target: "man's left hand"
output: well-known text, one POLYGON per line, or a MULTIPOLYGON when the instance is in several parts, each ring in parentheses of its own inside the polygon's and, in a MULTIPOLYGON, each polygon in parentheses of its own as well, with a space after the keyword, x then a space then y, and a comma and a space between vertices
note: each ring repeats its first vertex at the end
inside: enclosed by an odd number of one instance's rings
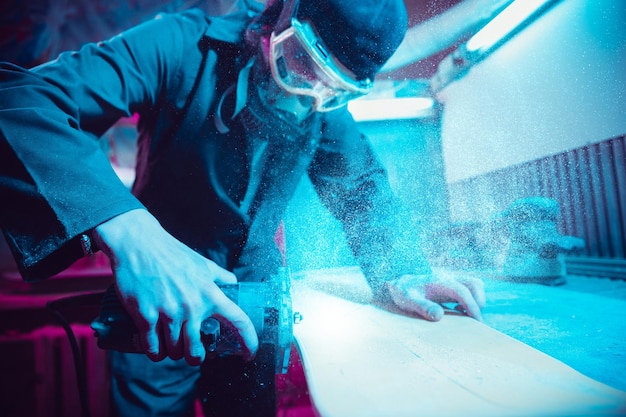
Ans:
POLYGON ((416 314, 430 321, 439 321, 444 315, 444 310, 440 303, 457 302, 463 313, 478 320, 482 320, 480 310, 485 304, 485 296, 483 283, 480 279, 469 277, 454 277, 449 275, 433 273, 426 275, 404 275, 385 284, 392 302, 399 308, 407 313, 416 314))

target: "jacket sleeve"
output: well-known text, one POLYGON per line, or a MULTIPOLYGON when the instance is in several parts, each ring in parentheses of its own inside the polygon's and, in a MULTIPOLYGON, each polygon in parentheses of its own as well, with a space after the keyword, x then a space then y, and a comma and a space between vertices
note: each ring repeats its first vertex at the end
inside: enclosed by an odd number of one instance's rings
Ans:
POLYGON ((179 63, 186 52, 182 46, 186 31, 194 30, 185 17, 170 15, 139 26, 104 42, 86 45, 77 52, 62 53, 55 61, 28 70, 9 64, 0 64, 0 199, 1 203, 0 224, 24 279, 33 280, 45 278, 65 268, 83 254, 79 241, 80 234, 115 216, 132 209, 143 207, 115 175, 108 159, 96 140, 121 117, 148 111, 165 92, 184 88, 185 80, 180 75, 179 63))
POLYGON ((360 133, 357 126, 346 108, 326 114, 323 139, 309 170, 310 178, 322 202, 342 224, 349 245, 375 294, 378 294, 384 282, 404 274, 421 274, 430 273, 431 269, 423 254, 415 233, 410 230, 409 212, 395 196, 391 189, 385 168, 378 160, 367 138, 360 133))

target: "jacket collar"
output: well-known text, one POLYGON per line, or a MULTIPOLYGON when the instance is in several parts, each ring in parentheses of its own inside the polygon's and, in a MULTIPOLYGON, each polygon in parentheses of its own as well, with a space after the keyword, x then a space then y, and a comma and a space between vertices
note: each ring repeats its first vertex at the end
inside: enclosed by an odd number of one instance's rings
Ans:
POLYGON ((208 37, 215 40, 233 44, 240 44, 244 38, 244 32, 255 15, 255 13, 251 11, 240 11, 221 16, 207 16, 208 25, 205 34, 208 37))

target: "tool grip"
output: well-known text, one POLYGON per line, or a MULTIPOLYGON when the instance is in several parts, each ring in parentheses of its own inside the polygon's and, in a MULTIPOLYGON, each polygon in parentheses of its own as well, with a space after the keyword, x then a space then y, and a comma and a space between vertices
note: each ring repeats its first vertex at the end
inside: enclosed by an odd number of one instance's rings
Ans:
MULTIPOLYGON (((102 299, 100 315, 91 323, 91 328, 94 330, 98 345, 101 349, 112 350, 129 353, 144 353, 141 343, 138 329, 118 298, 113 286, 107 289, 102 299)), ((201 338, 206 350, 208 357, 231 355, 240 355, 244 354, 239 338, 235 331, 227 326, 223 326, 217 319, 209 317, 202 322, 200 330, 201 338)))

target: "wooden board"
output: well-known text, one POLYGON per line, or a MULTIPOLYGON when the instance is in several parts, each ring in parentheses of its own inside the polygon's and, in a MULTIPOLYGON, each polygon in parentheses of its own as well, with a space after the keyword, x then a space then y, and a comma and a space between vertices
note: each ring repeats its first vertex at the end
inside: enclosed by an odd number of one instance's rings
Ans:
POLYGON ((626 394, 589 378, 551 357, 472 319, 457 315, 446 315, 442 321, 434 323, 385 311, 367 303, 371 295, 362 276, 353 269, 314 272, 294 277, 293 290, 293 307, 304 319, 294 327, 296 344, 301 356, 313 406, 320 417, 337 417, 498 416, 594 416, 626 414, 626 394))

